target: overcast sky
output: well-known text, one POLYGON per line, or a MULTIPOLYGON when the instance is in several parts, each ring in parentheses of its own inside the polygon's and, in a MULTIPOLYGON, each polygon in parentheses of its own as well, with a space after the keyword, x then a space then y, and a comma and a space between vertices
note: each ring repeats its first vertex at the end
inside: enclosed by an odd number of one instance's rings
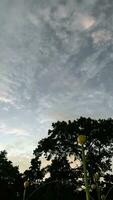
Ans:
POLYGON ((60 120, 76 119, 76 117, 83 116, 95 118, 106 118, 113 117, 113 0, 0 0, 0 150, 6 149, 8 152, 8 158, 12 160, 14 164, 19 165, 21 171, 27 168, 33 151, 36 147, 38 141, 43 137, 47 136, 48 129, 51 128, 51 123, 60 120))

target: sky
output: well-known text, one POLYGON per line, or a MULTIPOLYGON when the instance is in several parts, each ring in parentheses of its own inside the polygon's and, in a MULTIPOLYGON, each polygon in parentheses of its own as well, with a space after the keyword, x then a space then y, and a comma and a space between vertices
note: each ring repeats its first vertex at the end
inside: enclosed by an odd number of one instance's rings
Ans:
POLYGON ((8 157, 15 165, 19 165, 20 172, 28 168, 33 151, 36 147, 39 140, 47 136, 48 131, 51 127, 52 122, 59 120, 73 120, 81 116, 96 118, 106 118, 113 117, 113 40, 113 0, 0 0, 0 150, 6 149, 8 153, 8 157))

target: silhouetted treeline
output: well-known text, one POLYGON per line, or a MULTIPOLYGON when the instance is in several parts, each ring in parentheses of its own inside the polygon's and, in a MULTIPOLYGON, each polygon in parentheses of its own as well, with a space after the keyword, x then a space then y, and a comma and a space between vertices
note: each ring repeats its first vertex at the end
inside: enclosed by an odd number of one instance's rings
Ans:
MULTIPOLYGON (((99 174, 98 186, 100 190, 101 195, 106 195, 109 189, 110 192, 107 197, 108 200, 110 200, 113 195, 113 182, 112 167, 113 145, 113 119, 104 119, 94 120, 94 119, 82 117, 76 120, 65 122, 65 121, 53 123, 51 128, 48 132, 48 136, 40 140, 38 144, 33 153, 33 157, 31 161, 31 165, 28 170, 24 171, 24 179, 18 171, 18 168, 12 166, 12 163, 10 163, 13 173, 9 172, 4 174, 5 179, 0 179, 1 188, 4 187, 1 191, 1 196, 6 194, 2 191, 7 191, 8 197, 12 194, 11 198, 6 197, 0 199, 22 199, 23 187, 23 182, 29 179, 30 185, 28 189, 27 187, 26 198, 29 199, 53 200, 80 199, 85 199, 85 193, 83 188, 84 184, 83 179, 83 168, 81 158, 81 147, 77 143, 77 139, 78 135, 83 134, 87 136, 87 141, 85 145, 86 161, 87 170, 88 174, 88 179, 90 187, 90 192, 93 198, 97 199, 96 189, 92 187, 95 183, 93 178, 95 173, 99 174), (12 182, 8 182, 9 176, 9 173, 12 178, 12 182), (48 161, 47 166, 43 167, 44 161, 48 161), (70 163, 74 160, 74 164, 70 163)), ((6 152, 1 152, 0 156, 4 157, 4 159, 0 159, 2 163, 3 162, 11 162, 6 159, 6 152)), ((0 171, 2 177, 3 175, 3 170, 0 165, 0 171)), ((9 165, 6 166, 7 170, 9 170, 9 165)))
POLYGON ((1 151, 0 154, 0 200, 14 200, 18 199, 18 200, 22 199, 22 196, 21 196, 23 192, 23 184, 22 180, 21 175, 19 172, 18 167, 14 167, 12 163, 12 162, 7 159, 7 152, 5 151, 1 151))

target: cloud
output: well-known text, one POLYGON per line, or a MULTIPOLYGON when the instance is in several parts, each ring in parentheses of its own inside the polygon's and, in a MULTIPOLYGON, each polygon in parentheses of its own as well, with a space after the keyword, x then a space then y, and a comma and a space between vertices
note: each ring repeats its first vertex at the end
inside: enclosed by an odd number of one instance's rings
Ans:
MULTIPOLYGON (((34 138, 38 140, 47 135, 47 131, 53 121, 73 118, 81 115, 104 116, 108 116, 112 115, 112 81, 113 77, 112 68, 113 59, 112 36, 112 10, 113 3, 109 0, 106 3, 105 0, 92 0, 76 1, 72 0, 68 1, 58 0, 54 1, 50 0, 45 1, 37 0, 21 1, 8 4, 8 1, 0 2, 0 46, 1 50, 0 57, 0 108, 1 110, 0 119, 4 121, 0 126, 0 131, 3 143, 5 138, 13 141, 15 137, 19 138, 19 142, 16 146, 20 154, 20 150, 27 151, 33 148, 34 138), (25 139, 20 142, 21 137, 25 139), (27 140, 31 139, 31 143, 27 140)), ((14 151, 15 147, 14 144, 11 151, 14 151)))
POLYGON ((83 16, 83 18, 81 20, 81 25, 85 28, 83 29, 88 29, 92 27, 96 24, 96 22, 94 18, 95 17, 89 16, 83 16))
POLYGON ((92 36, 94 44, 99 45, 100 44, 104 44, 104 43, 112 41, 112 33, 108 30, 99 30, 97 31, 92 33, 91 38, 92 36))
POLYGON ((41 169, 46 167, 46 166, 51 164, 51 160, 49 161, 45 158, 43 157, 39 160, 41 160, 41 169))
POLYGON ((5 128, 6 128, 6 124, 3 122, 0 123, 0 128, 1 130, 5 128))
POLYGON ((58 20, 64 19, 68 17, 69 15, 69 9, 68 8, 70 7, 67 7, 64 5, 59 4, 56 8, 53 13, 54 18, 56 18, 58 20))
POLYGON ((11 154, 8 153, 8 159, 12 161, 14 166, 19 166, 19 169, 21 173, 22 173, 29 168, 31 159, 31 156, 26 154, 20 154, 16 153, 15 155, 15 153, 11 154))
MULTIPOLYGON (((1 75, 2 78, 1 81, 2 79, 1 83, 2 83, 0 89, 0 103, 4 103, 6 106, 7 104, 14 105, 15 104, 14 99, 14 97, 12 97, 8 94, 10 93, 6 91, 8 90, 4 90, 6 89, 2 86, 3 85, 3 81, 2 72, 1 75)), ((6 79, 7 79, 7 78, 6 77, 6 79)))
MULTIPOLYGON (((13 106, 21 110, 27 107, 33 108, 33 104, 38 107, 37 103, 44 104, 43 99, 44 97, 45 99, 48 91, 50 96, 53 95, 52 99, 57 101, 55 91, 61 99, 64 96, 60 93, 64 90, 66 91, 70 86, 73 82, 73 88, 79 84, 79 80, 76 75, 76 81, 73 75, 69 72, 67 60, 71 57, 72 52, 76 58, 77 54, 82 46, 83 39, 81 38, 81 34, 78 33, 81 32, 81 27, 78 32, 79 23, 81 24, 82 30, 91 28, 95 24, 95 20, 92 16, 80 13, 80 8, 76 7, 73 0, 70 5, 56 2, 56 3, 45 4, 39 3, 38 9, 37 11, 37 6, 33 0, 34 4, 28 3, 27 17, 24 18, 24 22, 25 26, 19 22, 17 24, 20 31, 16 34, 16 39, 7 40, 5 45, 9 47, 7 54, 9 59, 9 68, 6 73, 3 80, 4 86, 9 93, 11 99, 15 97, 13 106), (26 34, 26 38, 23 37, 23 32, 27 33, 26 34), (31 27, 31 21, 35 25, 31 27), (73 23, 75 23, 75 30, 73 27, 73 23), (30 48, 25 48, 27 44, 30 48), (35 34, 36 31, 39 34, 35 34), (51 84, 49 84, 51 80, 51 84)), ((14 20, 13 28, 16 32, 15 26, 16 27, 14 20)), ((51 98, 47 97, 47 101, 50 101, 51 98)), ((75 67, 74 71, 77 71, 77 67, 75 67)), ((4 61, 2 57, 2 62, 4 61)), ((71 63, 70 66, 71 69, 71 63)))
POLYGON ((29 136, 29 132, 28 134, 27 130, 19 128, 9 127, 3 122, 0 124, 0 133, 8 135, 15 135, 19 137, 20 136, 29 136))
MULTIPOLYGON (((8 135, 3 138, 2 139, 2 135, 0 133, 0 139, 2 142, 1 146, 0 144, 0 149, 1 151, 5 149, 7 151, 8 155, 8 159, 12 161, 14 165, 19 166, 19 170, 22 172, 27 169, 30 165, 31 158, 33 157, 33 150, 36 146, 34 145, 38 145, 36 143, 36 137, 34 140, 34 137, 30 136, 29 137, 25 135, 24 136, 22 136, 20 134, 19 139, 17 135, 15 135, 15 137, 11 134, 12 135, 8 135), (8 137, 9 136, 9 139, 8 137)), ((1 126, 4 127, 4 125, 1 126)), ((0 132, 1 133, 1 130, 0 132)))
POLYGON ((18 136, 28 136, 29 134, 26 130, 18 128, 10 128, 12 129, 8 129, 7 132, 8 133, 14 134, 18 136))

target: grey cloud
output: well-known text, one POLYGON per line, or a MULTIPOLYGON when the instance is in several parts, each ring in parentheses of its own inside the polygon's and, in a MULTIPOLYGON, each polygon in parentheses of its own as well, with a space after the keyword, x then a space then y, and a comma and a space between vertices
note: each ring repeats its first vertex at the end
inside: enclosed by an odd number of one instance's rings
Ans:
POLYGON ((93 12, 97 17, 101 15, 103 12, 105 16, 105 17, 109 18, 112 14, 113 2, 112 0, 107 0, 109 1, 103 0, 97 0, 97 2, 95 4, 93 12))
MULTIPOLYGON (((60 91, 67 91, 70 86, 72 82, 70 79, 75 77, 79 84, 81 80, 87 81, 88 77, 90 73, 88 71, 91 71, 91 68, 97 71, 96 66, 92 68, 90 65, 93 59, 93 66, 95 65, 95 62, 99 62, 100 56, 99 52, 95 58, 97 49, 93 45, 93 40, 90 36, 90 32, 83 30, 80 25, 78 30, 73 30, 73 27, 70 27, 70 22, 75 20, 79 22, 78 25, 79 25, 81 19, 77 15, 81 11, 85 10, 83 5, 87 5, 88 1, 78 7, 78 12, 76 7, 74 8, 69 7, 68 3, 64 4, 66 12, 68 10, 66 18, 60 19, 56 14, 56 19, 54 16, 58 11, 61 2, 55 2, 55 4, 50 1, 45 3, 38 1, 36 7, 36 1, 29 1, 27 5, 30 10, 35 13, 36 17, 42 22, 42 26, 40 22, 36 27, 31 25, 29 21, 24 18, 24 26, 20 27, 21 32, 19 33, 17 42, 11 39, 13 46, 7 41, 10 47, 7 53, 8 55, 10 51, 10 55, 9 70, 7 81, 4 81, 4 84, 8 85, 9 95, 15 96, 17 102, 24 105, 28 102, 33 100, 34 105, 38 104, 35 96, 43 98, 45 92, 45 96, 49 91, 50 95, 56 96, 55 92, 60 93, 60 91), (46 17, 43 13, 44 9, 48 14, 48 21, 46 21, 46 17), (15 54, 13 55, 15 49, 17 44, 20 44, 20 49, 17 48, 15 54), (86 64, 87 71, 85 71, 84 67, 86 64), (52 70, 53 65, 56 71, 52 70), (37 31, 37 35, 32 32, 37 31), (16 64, 16 69, 12 66, 16 64), (56 70, 59 66, 60 70, 56 70), (44 75, 43 71, 46 71, 45 75, 44 75), (68 76, 63 74, 68 73, 68 76), (32 31, 31 31, 30 27, 32 27, 32 31), (16 63, 18 59, 18 65, 16 63), (21 37, 21 40, 18 39, 21 37), (77 17, 76 19, 73 17, 77 17), (23 43, 20 42, 23 41, 23 43)), ((77 2, 71 1, 71 5, 76 4, 77 6, 77 2)), ((97 50, 101 52, 101 47, 97 50)), ((105 56, 101 53, 101 57, 105 56)), ((92 1, 90 6, 93 6, 92 1)), ((92 28, 92 32, 94 31, 92 28)))
POLYGON ((41 138, 41 135, 46 135, 48 127, 49 127, 52 121, 76 117, 81 115, 97 117, 100 116, 111 116, 113 100, 112 95, 112 86, 113 72, 112 68, 113 56, 113 48, 112 31, 113 15, 111 11, 113 5, 112 1, 90 0, 79 1, 71 0, 68 1, 64 0, 47 0, 19 0, 11 1, 5 0, 0 2, 0 47, 1 51, 0 56, 0 108, 1 112, 0 119, 3 119, 9 127, 15 127, 19 126, 25 128, 28 126, 32 133, 33 137, 41 138))

